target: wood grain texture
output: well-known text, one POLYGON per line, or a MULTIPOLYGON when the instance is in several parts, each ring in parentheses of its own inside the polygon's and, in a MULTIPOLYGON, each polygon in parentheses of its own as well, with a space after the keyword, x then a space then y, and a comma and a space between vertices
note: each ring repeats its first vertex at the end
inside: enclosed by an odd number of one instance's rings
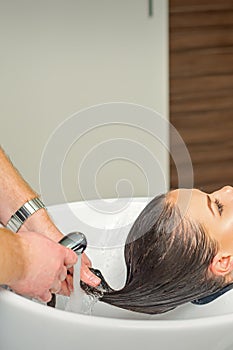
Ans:
MULTIPOLYGON (((170 0, 169 8, 170 24, 170 120, 182 137, 190 153, 194 172, 194 186, 208 192, 216 189, 227 184, 233 185, 233 0, 170 0)), ((183 157, 182 147, 171 135, 170 140, 172 154, 176 154, 176 164, 171 160, 170 164, 171 174, 171 189, 179 186, 177 175, 177 168, 188 178, 187 166, 183 157)))

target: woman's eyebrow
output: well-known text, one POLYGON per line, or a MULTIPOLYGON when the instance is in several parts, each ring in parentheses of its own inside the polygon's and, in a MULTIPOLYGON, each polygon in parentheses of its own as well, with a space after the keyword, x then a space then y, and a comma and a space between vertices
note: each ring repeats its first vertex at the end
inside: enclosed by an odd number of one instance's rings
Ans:
POLYGON ((215 216, 215 214, 212 208, 211 203, 212 203, 210 198, 208 194, 207 196, 207 205, 213 216, 215 216))

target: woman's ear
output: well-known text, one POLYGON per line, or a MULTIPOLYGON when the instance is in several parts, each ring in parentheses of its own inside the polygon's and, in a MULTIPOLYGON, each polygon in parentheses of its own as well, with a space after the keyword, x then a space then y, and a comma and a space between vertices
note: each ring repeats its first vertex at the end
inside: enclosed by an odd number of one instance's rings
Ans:
POLYGON ((229 274, 233 269, 233 256, 229 254, 222 253, 218 253, 214 258, 212 261, 212 263, 210 265, 210 270, 211 270, 213 274, 221 276, 219 275, 223 275, 222 276, 229 274))

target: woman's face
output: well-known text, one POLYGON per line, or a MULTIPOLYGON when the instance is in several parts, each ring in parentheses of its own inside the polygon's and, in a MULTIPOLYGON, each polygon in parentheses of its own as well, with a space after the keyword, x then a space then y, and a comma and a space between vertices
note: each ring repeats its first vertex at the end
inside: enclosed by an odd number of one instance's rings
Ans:
POLYGON ((184 215, 203 225, 208 234, 215 239, 219 243, 220 251, 223 251, 233 255, 233 187, 229 186, 225 186, 219 190, 209 194, 196 189, 189 190, 185 189, 180 189, 170 192, 168 197, 173 202, 177 204, 184 215))

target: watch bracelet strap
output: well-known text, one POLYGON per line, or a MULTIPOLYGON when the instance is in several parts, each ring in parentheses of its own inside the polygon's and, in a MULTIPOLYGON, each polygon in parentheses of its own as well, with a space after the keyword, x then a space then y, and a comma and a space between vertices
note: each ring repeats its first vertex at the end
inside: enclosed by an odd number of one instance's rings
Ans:
POLYGON ((33 214, 40 209, 45 207, 44 203, 40 200, 41 199, 37 197, 28 201, 22 206, 13 214, 8 222, 7 221, 6 228, 7 228, 14 232, 17 232, 26 220, 33 214))

